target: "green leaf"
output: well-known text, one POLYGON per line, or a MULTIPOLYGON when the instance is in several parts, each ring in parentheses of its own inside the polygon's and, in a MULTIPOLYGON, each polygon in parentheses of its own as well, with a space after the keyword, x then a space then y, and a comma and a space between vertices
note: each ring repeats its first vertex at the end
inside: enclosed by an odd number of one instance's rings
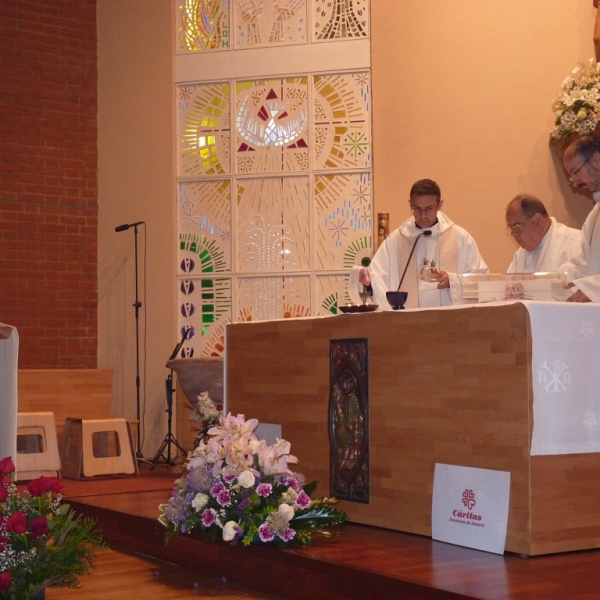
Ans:
POLYGON ((318 480, 317 482, 316 480, 311 482, 304 485, 303 488, 306 494, 310 496, 316 489, 318 484, 318 480))
POLYGON ((311 525, 324 526, 335 525, 346 521, 349 517, 345 512, 338 509, 327 506, 317 506, 297 514, 290 520, 290 525, 295 526, 302 526, 311 525))

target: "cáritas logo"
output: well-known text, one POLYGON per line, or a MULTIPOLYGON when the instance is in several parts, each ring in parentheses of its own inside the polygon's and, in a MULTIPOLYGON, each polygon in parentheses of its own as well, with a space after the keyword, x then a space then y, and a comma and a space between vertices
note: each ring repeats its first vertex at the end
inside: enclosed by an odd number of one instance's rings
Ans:
POLYGON ((476 504, 475 495, 472 489, 465 489, 462 495, 462 502, 465 507, 470 511, 476 504))

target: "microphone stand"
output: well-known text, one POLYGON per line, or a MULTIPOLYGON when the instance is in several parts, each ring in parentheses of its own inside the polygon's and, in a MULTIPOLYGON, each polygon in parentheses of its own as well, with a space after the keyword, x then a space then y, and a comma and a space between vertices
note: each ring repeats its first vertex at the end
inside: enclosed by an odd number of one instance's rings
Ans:
POLYGON ((133 227, 134 229, 134 246, 135 250, 134 254, 135 264, 135 301, 133 305, 135 310, 136 352, 136 409, 138 425, 137 428, 137 444, 136 459, 139 461, 144 461, 143 455, 141 451, 141 440, 142 426, 140 404, 140 360, 139 337, 139 310, 143 304, 139 301, 138 288, 138 226, 146 223, 143 221, 139 221, 131 224, 124 224, 116 227, 115 232, 125 231, 133 227))
MULTIPOLYGON (((163 464, 169 466, 175 465, 171 457, 171 446, 174 445, 182 454, 187 455, 186 451, 182 448, 175 437, 172 433, 172 416, 173 394, 175 390, 173 387, 173 369, 170 369, 170 372, 165 382, 166 388, 167 407, 166 411, 168 415, 168 431, 152 462, 151 471, 158 465, 163 464), (167 454, 164 453, 166 449, 167 454)), ((169 361, 175 359, 188 336, 189 330, 185 330, 181 340, 176 346, 169 358, 169 361)))
POLYGON ((139 330, 139 310, 142 306, 138 296, 138 224, 134 224, 134 231, 135 255, 135 301, 134 305, 135 311, 136 339, 136 402, 138 425, 137 448, 136 456, 138 460, 143 460, 143 455, 141 451, 141 437, 142 429, 140 405, 140 385, 139 330))
POLYGON ((410 253, 403 273, 398 286, 397 291, 399 292, 402 283, 407 270, 409 265, 417 243, 420 237, 424 235, 427 236, 431 236, 432 234, 431 230, 425 230, 417 236, 414 243, 410 253))

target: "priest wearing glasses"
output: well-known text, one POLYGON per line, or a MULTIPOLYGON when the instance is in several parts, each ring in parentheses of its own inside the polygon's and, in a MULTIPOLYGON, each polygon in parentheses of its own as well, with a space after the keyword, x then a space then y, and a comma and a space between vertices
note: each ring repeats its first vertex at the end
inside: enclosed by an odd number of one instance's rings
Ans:
POLYGON ((587 218, 582 228, 582 243, 576 254, 559 269, 565 271, 570 282, 566 286, 572 290, 572 295, 566 300, 573 302, 600 302, 600 204, 600 138, 588 135, 575 140, 566 150, 563 159, 563 164, 572 186, 591 193, 596 203, 587 218))
POLYGON ((506 272, 508 273, 559 272, 561 266, 577 253, 581 245, 582 235, 580 230, 574 229, 557 222, 554 217, 550 217, 543 203, 536 197, 530 194, 518 194, 508 205, 506 211, 507 228, 509 232, 520 246, 506 272))
POLYGON ((405 308, 436 307, 462 303, 462 288, 460 274, 475 273, 487 273, 489 269, 480 254, 476 242, 468 232, 453 222, 441 210, 443 202, 438 184, 430 179, 416 181, 410 190, 409 199, 410 208, 413 215, 387 237, 376 253, 368 269, 361 269, 358 278, 359 282, 367 287, 371 286, 373 291, 373 302, 379 305, 379 310, 391 310, 386 298, 386 291, 395 291, 402 281, 401 291, 409 292, 405 308))

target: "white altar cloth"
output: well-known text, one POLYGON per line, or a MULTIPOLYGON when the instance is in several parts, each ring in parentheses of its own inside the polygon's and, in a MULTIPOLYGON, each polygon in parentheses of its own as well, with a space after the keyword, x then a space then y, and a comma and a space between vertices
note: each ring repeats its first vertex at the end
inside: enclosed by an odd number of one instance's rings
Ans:
POLYGON ((16 328, 0 323, 0 455, 0 460, 10 455, 16 465, 17 418, 18 404, 17 382, 19 337, 16 328))
MULTIPOLYGON (((461 310, 520 302, 527 308, 530 317, 532 345, 533 430, 530 455, 550 455, 600 452, 600 303, 572 303, 564 302, 515 300, 443 307, 435 310, 461 310)), ((419 311, 432 309, 409 309, 419 311)))
POLYGON ((534 426, 531 447, 531 455, 543 455, 600 452, 600 305, 591 303, 525 302, 530 315, 532 336, 532 369, 534 426))

